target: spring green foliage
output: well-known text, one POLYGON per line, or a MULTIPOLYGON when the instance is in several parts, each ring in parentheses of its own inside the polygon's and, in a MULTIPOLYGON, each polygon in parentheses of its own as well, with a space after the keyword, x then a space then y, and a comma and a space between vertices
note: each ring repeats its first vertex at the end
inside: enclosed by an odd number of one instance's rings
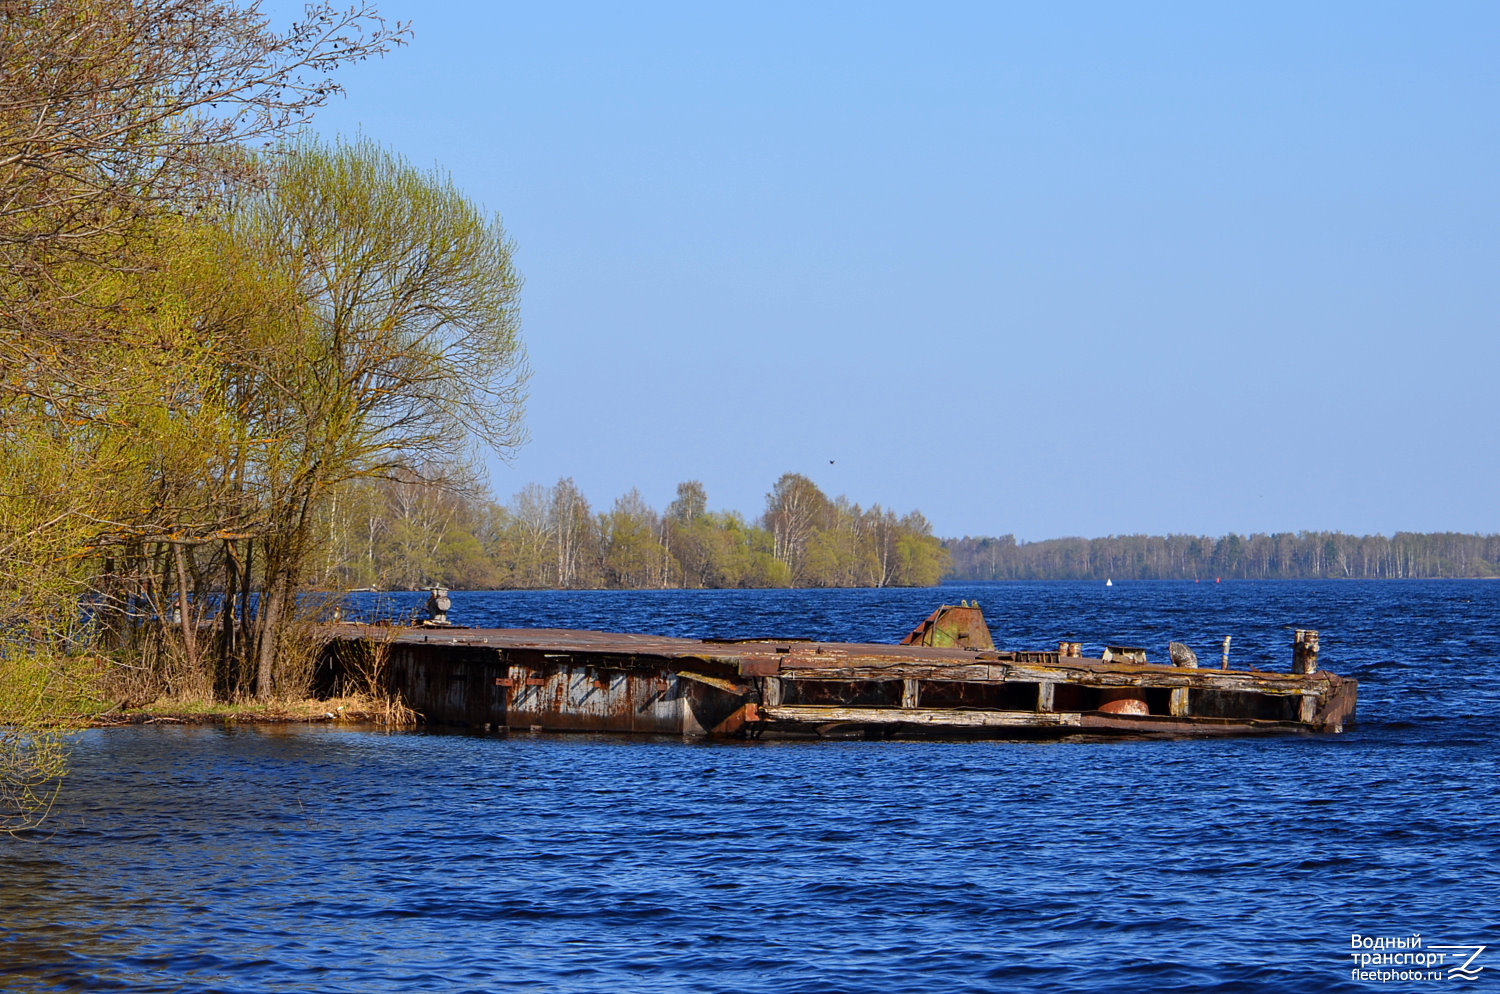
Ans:
POLYGON ((574 588, 927 586, 938 582, 948 566, 948 557, 921 514, 897 515, 876 505, 866 510, 842 497, 830 500, 806 478, 789 474, 772 489, 764 515, 753 523, 737 512, 710 511, 703 485, 694 480, 678 485, 677 498, 660 514, 633 491, 615 500, 607 511, 595 513, 570 479, 548 488, 529 484, 503 505, 477 491, 455 492, 398 479, 362 481, 344 490, 321 524, 328 553, 314 582, 331 590, 370 586, 413 588, 436 582, 463 588, 574 588), (776 532, 786 526, 786 509, 780 497, 792 489, 811 512, 809 519, 796 523, 798 546, 776 532))
POLYGON ((89 615, 97 647, 162 663, 163 690, 230 697, 292 692, 300 665, 287 650, 305 581, 324 552, 317 522, 332 517, 340 492, 359 480, 390 479, 425 487, 454 482, 450 470, 475 443, 502 450, 520 441, 525 360, 519 336, 519 281, 500 222, 475 208, 441 175, 418 169, 368 143, 328 145, 305 141, 263 158, 258 182, 225 201, 218 224, 163 212, 150 225, 155 266, 80 283, 78 301, 90 301, 91 348, 71 352, 36 335, 16 339, 37 356, 54 351, 63 361, 12 363, 3 402, 0 579, 8 601, 31 621, 89 615), (161 626, 185 608, 191 624, 161 626))
POLYGON ((106 706, 92 695, 86 657, 67 658, 58 645, 37 646, 30 632, 13 626, 0 632, 0 832, 14 832, 39 824, 49 810, 68 766, 67 736, 78 715, 97 712, 106 706))
POLYGON ((524 359, 517 336, 517 281, 499 223, 471 206, 442 175, 415 169, 370 145, 282 144, 339 87, 329 73, 405 42, 366 2, 341 10, 317 1, 284 34, 271 29, 257 5, 229 0, 0 0, 0 820, 9 829, 36 823, 63 768, 65 727, 77 716, 132 695, 192 692, 227 698, 291 688, 303 671, 283 652, 295 634, 300 578, 319 549, 309 523, 347 480, 402 470, 435 453, 451 455, 474 441, 504 447, 518 440, 524 359))
POLYGON ((274 683, 280 621, 291 609, 319 540, 313 525, 339 487, 355 479, 389 477, 429 484, 443 480, 425 471, 446 465, 479 441, 499 451, 519 443, 525 365, 519 334, 519 278, 510 262, 511 247, 498 220, 480 212, 444 177, 421 171, 368 142, 331 146, 306 140, 274 161, 268 190, 250 198, 230 220, 230 239, 256 258, 256 269, 271 275, 283 305, 245 364, 226 371, 245 396, 238 408, 249 415, 244 448, 231 456, 265 518, 258 530, 263 594, 254 651, 257 694, 266 697, 274 683))

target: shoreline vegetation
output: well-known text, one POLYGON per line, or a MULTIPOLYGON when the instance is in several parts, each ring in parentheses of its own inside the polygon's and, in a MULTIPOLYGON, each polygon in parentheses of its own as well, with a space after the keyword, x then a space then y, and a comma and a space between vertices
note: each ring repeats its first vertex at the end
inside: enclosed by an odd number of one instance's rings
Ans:
POLYGON ((305 697, 316 648, 299 597, 322 550, 314 522, 353 480, 420 475, 433 486, 458 485, 427 470, 458 465, 479 448, 505 452, 521 442, 527 366, 519 325, 520 278, 501 219, 468 199, 441 169, 421 169, 365 139, 319 141, 304 130, 316 110, 343 91, 336 73, 408 43, 410 25, 388 23, 369 0, 345 7, 313 0, 295 23, 279 25, 246 0, 102 1, 85 4, 0 2, 0 162, 0 480, 0 830, 21 831, 43 820, 67 767, 66 733, 85 715, 161 698, 267 702, 305 697))
POLYGON ((221 702, 199 698, 158 699, 135 707, 116 706, 98 713, 74 715, 78 726, 90 728, 110 728, 152 724, 202 726, 321 724, 392 729, 416 726, 416 716, 408 709, 402 709, 389 699, 366 694, 330 698, 305 697, 256 701, 221 702))

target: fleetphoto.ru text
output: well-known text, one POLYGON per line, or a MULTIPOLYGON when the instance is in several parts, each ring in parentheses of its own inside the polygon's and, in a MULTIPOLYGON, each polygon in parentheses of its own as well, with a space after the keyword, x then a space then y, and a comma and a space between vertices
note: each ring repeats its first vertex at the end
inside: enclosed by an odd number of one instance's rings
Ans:
POLYGON ((1352 981, 1379 983, 1425 981, 1476 981, 1484 969, 1479 960, 1488 946, 1480 944, 1425 943, 1419 932, 1407 936, 1369 936, 1353 933, 1351 937, 1352 981))

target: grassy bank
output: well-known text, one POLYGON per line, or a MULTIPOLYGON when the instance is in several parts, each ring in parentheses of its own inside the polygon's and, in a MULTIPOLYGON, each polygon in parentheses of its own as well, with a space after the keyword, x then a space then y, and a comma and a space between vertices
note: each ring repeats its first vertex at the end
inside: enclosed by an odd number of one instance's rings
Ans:
POLYGON ((295 698, 232 702, 214 701, 196 697, 163 698, 135 707, 117 707, 92 715, 79 715, 79 723, 85 727, 110 727, 145 724, 178 724, 201 725, 224 724, 371 724, 389 727, 410 727, 416 724, 415 713, 397 701, 365 695, 329 699, 295 698))

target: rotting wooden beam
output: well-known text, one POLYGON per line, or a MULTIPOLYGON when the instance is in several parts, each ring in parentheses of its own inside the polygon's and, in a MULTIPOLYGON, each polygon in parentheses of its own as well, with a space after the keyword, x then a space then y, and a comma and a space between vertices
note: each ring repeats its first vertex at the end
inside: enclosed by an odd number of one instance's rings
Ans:
POLYGON ((698 682, 734 695, 743 695, 748 692, 749 687, 723 678, 688 670, 680 670, 675 673, 678 677, 698 682))
POLYGON ((1080 725, 1079 713, 1040 713, 1028 711, 989 711, 954 709, 909 709, 835 706, 831 705, 798 705, 759 708, 758 713, 763 720, 810 725, 841 724, 890 725, 894 724, 965 728, 988 727, 1066 727, 1080 725))
POLYGON ((946 666, 898 665, 870 668, 856 666, 839 668, 782 670, 781 677, 790 680, 885 680, 910 679, 981 683, 1015 682, 1072 684, 1104 688, 1143 688, 1237 690, 1276 695, 1300 696, 1325 692, 1329 685, 1326 670, 1308 676, 1263 672, 1190 670, 1173 667, 1042 666, 1030 664, 1013 664, 1003 668, 984 665, 958 665, 946 666))
POLYGON ((1343 731, 1345 724, 1353 720, 1357 705, 1357 681, 1330 674, 1326 674, 1330 679, 1330 691, 1322 700, 1312 719, 1312 726, 1319 730, 1337 733, 1343 731))
POLYGON ((1262 719, 1246 719, 1190 716, 1176 717, 1153 715, 1148 716, 1086 712, 1080 715, 1080 730, 1085 733, 1174 736, 1233 735, 1264 733, 1308 732, 1315 730, 1297 722, 1262 719))

